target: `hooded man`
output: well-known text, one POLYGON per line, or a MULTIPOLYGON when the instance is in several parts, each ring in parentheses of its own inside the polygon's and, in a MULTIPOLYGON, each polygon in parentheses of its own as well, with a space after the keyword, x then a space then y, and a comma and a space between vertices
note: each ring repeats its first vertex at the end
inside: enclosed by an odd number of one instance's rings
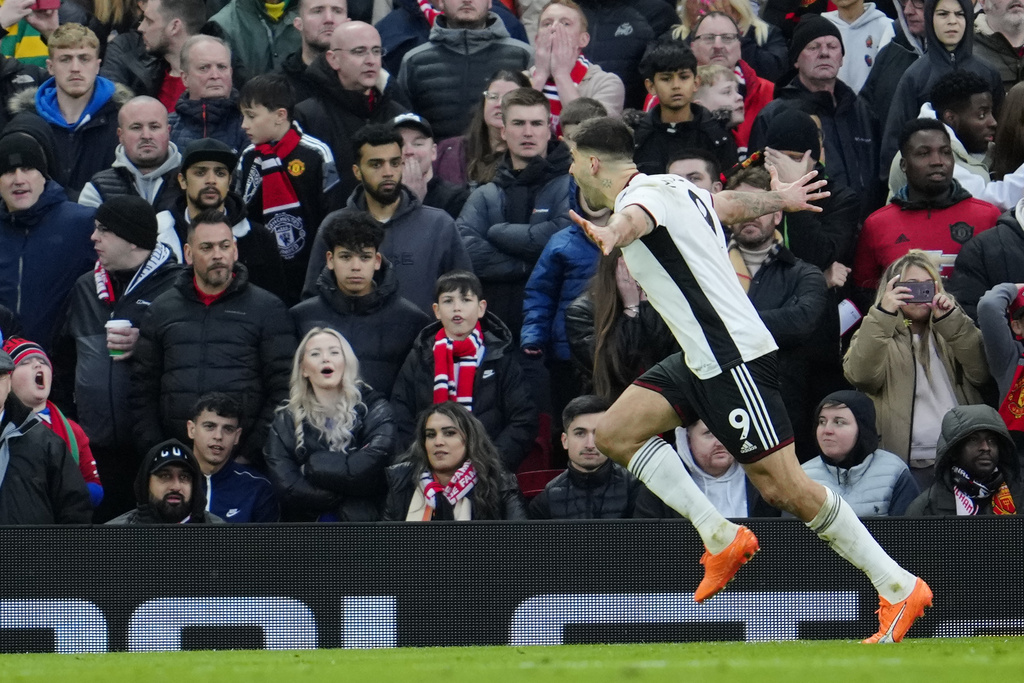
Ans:
POLYGON ((897 86, 903 74, 925 51, 924 0, 897 0, 894 4, 898 20, 894 23, 895 37, 879 51, 866 81, 860 91, 860 97, 866 101, 880 126, 885 124, 890 106, 895 94, 897 86))
POLYGON ((191 450, 188 446, 175 439, 170 439, 152 447, 144 458, 135 481, 136 508, 106 523, 113 525, 196 524, 224 523, 222 519, 206 511, 206 480, 191 450))

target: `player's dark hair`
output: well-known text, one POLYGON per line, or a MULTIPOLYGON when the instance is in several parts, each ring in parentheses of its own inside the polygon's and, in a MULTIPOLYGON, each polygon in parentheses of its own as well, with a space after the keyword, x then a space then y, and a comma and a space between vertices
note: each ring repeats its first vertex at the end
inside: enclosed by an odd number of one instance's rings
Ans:
POLYGON ((441 295, 456 291, 460 294, 472 294, 480 300, 484 299, 482 284, 475 274, 466 270, 452 270, 440 276, 436 281, 434 302, 440 301, 441 295))
POLYGON ((589 119, 609 116, 606 107, 601 103, 595 99, 584 97, 579 97, 563 107, 560 113, 559 122, 563 129, 567 126, 577 125, 589 119))
POLYGON ((928 98, 937 116, 941 120, 943 113, 949 111, 958 114, 963 113, 970 105, 971 96, 991 91, 988 81, 976 73, 966 70, 955 70, 941 77, 932 88, 928 98))
POLYGON ((362 158, 362 149, 364 145, 375 147, 397 144, 400 150, 405 143, 400 131, 389 123, 385 124, 368 124, 357 131, 352 137, 352 147, 356 164, 360 163, 362 158))
POLYGON ((191 413, 193 421, 197 420, 203 411, 207 411, 211 412, 223 418, 241 420, 241 409, 237 400, 228 394, 220 392, 210 392, 202 395, 193 406, 191 413))
POLYGON ((244 108, 255 106, 263 106, 272 112, 281 109, 285 109, 289 123, 293 120, 293 111, 295 104, 295 94, 290 81, 281 73, 265 73, 253 77, 246 82, 239 95, 239 107, 244 108))
POLYGON ((719 180, 721 173, 716 157, 706 150, 698 148, 687 148, 670 153, 667 158, 666 169, 674 163, 678 161, 696 159, 701 161, 705 164, 706 170, 713 182, 719 180))
POLYGON ((567 430, 571 424, 578 416, 604 412, 608 410, 610 406, 610 401, 597 395, 590 394, 579 396, 573 399, 567 404, 562 413, 562 421, 563 429, 567 430))
POLYGON ((189 221, 186 239, 190 239, 195 232, 199 225, 213 225, 224 224, 230 227, 231 225, 225 212, 219 209, 211 208, 202 211, 189 221))
POLYGON ((582 122, 573 134, 572 141, 578 149, 595 152, 609 159, 632 159, 634 150, 633 136, 628 127, 621 120, 611 117, 602 117, 587 120, 582 122))
POLYGON ((901 131, 899 138, 899 149, 902 155, 906 156, 908 152, 908 147, 911 137, 916 133, 923 131, 939 131, 949 140, 949 135, 944 124, 936 119, 926 118, 911 119, 906 123, 901 131))
POLYGON ((642 77, 646 80, 654 80, 655 74, 664 72, 671 73, 688 70, 695 78, 697 71, 697 61, 692 51, 685 45, 679 41, 673 40, 666 40, 653 43, 646 50, 639 64, 639 70, 642 77))
POLYGON ((771 191, 771 177, 769 171, 762 165, 756 165, 743 168, 728 178, 726 189, 733 190, 739 186, 744 184, 765 191, 771 191))
POLYGON ((384 239, 384 231, 379 222, 372 217, 368 212, 362 211, 343 213, 331 219, 321 231, 328 250, 333 252, 337 248, 341 247, 353 252, 360 252, 364 249, 371 248, 377 251, 384 239))

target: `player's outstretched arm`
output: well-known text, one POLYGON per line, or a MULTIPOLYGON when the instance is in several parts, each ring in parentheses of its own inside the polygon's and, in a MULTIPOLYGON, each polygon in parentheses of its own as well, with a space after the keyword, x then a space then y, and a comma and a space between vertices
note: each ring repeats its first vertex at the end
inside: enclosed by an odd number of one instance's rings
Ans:
POLYGON ((613 215, 606 226, 599 226, 584 218, 570 209, 570 218, 582 228, 588 236, 601 250, 604 255, 610 254, 613 249, 617 247, 621 248, 644 236, 653 230, 654 224, 647 212, 635 205, 630 205, 613 215))
POLYGON ((752 193, 732 191, 724 191, 714 195, 714 208, 722 223, 728 225, 738 223, 779 211, 793 212, 806 210, 820 213, 821 208, 811 203, 831 196, 829 191, 818 191, 828 183, 824 180, 812 181, 818 172, 813 170, 792 183, 779 183, 775 167, 769 167, 773 190, 769 192, 752 193))

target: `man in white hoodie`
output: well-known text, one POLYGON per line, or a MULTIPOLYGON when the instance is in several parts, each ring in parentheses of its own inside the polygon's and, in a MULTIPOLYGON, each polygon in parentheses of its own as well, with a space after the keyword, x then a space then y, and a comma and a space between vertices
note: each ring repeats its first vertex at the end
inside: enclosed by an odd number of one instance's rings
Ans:
POLYGON ((181 157, 177 148, 170 140, 167 109, 156 99, 146 96, 138 96, 125 103, 119 112, 117 134, 119 143, 115 151, 115 160, 111 167, 95 174, 82 190, 78 202, 83 205, 97 207, 112 197, 126 195, 141 196, 158 211, 169 209, 181 192, 176 179, 181 157))
POLYGON ((878 53, 895 35, 891 19, 876 7, 874 3, 861 0, 835 0, 836 11, 821 13, 824 17, 836 25, 842 36, 842 42, 846 52, 838 77, 856 92, 860 92, 869 74, 878 53))

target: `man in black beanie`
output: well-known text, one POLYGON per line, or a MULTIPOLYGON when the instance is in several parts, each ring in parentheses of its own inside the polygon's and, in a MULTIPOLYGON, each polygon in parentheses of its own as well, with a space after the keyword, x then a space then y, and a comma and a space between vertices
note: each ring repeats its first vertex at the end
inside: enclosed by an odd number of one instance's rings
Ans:
POLYGON ((803 18, 794 32, 789 54, 797 75, 784 87, 777 89, 776 99, 766 106, 754 120, 749 149, 763 149, 766 145, 765 136, 772 119, 786 109, 797 109, 818 118, 824 139, 824 146, 828 159, 828 177, 838 185, 847 186, 862 198, 861 217, 865 217, 884 201, 877 176, 878 140, 870 111, 851 88, 837 77, 845 52, 838 28, 828 20, 818 15, 808 15, 803 18))
POLYGON ((76 278, 91 268, 94 258, 89 236, 93 229, 94 209, 71 203, 61 186, 49 178, 46 156, 34 138, 24 133, 10 133, 0 138, 0 285, 0 304, 12 310, 21 321, 23 336, 51 351, 54 333, 59 327, 61 310, 76 278))
POLYGON ((79 422, 89 437, 106 490, 104 500, 96 513, 97 521, 103 521, 130 508, 134 503, 132 481, 137 468, 127 400, 129 377, 128 363, 123 362, 131 357, 138 337, 139 321, 151 302, 170 287, 180 268, 168 246, 157 241, 157 219, 153 207, 141 197, 125 195, 106 200, 96 211, 92 236, 96 257, 94 269, 78 278, 71 293, 67 323, 55 354, 61 357, 56 367, 76 370, 74 377, 58 377, 57 389, 67 393, 73 385, 79 422))

